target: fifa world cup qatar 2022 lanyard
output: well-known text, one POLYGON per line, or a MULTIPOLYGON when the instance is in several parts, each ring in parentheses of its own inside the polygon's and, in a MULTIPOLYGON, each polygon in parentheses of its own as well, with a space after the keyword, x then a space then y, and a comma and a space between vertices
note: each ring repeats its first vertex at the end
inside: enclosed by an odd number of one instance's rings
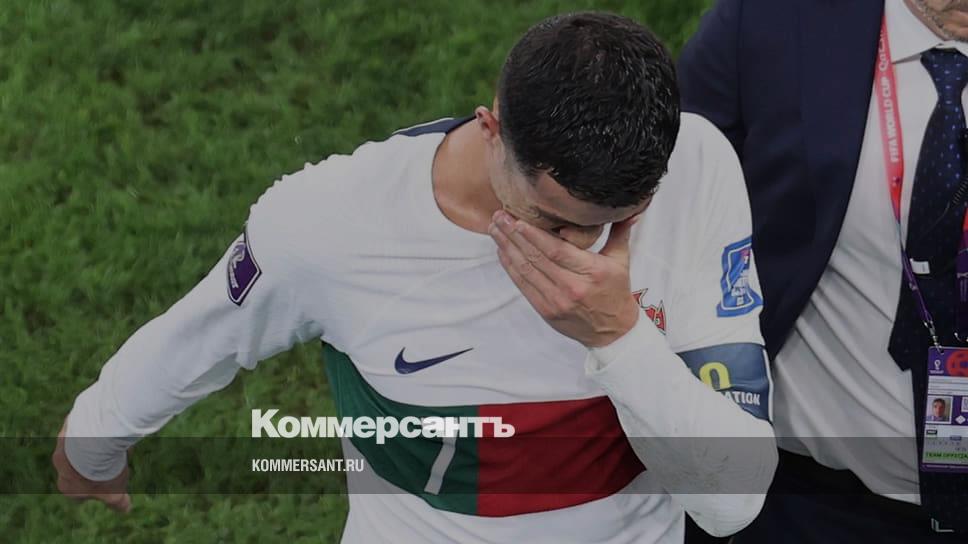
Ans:
MULTIPOLYGON (((896 89, 896 78, 889 47, 886 19, 882 23, 875 69, 874 89, 878 106, 887 181, 900 243, 900 253, 905 281, 915 300, 920 318, 930 334, 933 344, 928 350, 928 378, 926 416, 923 430, 924 447, 920 464, 922 470, 936 472, 968 472, 968 349, 940 345, 934 321, 919 286, 912 262, 907 253, 901 232, 901 202, 904 170, 903 145, 896 89)), ((962 341, 968 340, 968 210, 963 220, 962 234, 956 261, 956 275, 957 289, 955 336, 962 341)))

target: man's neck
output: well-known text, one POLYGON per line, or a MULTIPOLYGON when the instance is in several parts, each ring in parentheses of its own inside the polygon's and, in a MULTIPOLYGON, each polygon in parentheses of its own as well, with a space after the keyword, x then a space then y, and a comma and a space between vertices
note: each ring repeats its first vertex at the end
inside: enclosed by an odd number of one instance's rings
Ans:
POLYGON ((486 233, 493 213, 502 207, 494 192, 486 172, 485 151, 485 143, 473 120, 448 133, 440 145, 434 158, 432 170, 432 182, 434 198, 441 212, 453 223, 465 229, 480 233, 486 233))

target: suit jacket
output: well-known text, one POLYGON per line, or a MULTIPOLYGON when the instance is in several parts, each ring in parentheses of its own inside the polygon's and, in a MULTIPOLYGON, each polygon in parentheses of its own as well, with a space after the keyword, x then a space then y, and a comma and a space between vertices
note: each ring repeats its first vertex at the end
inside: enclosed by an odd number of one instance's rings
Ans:
POLYGON ((703 18, 698 31, 681 53, 677 68, 684 110, 704 115, 727 135, 743 164, 752 210, 754 252, 764 294, 761 324, 770 357, 776 355, 818 283, 836 243, 850 197, 867 120, 879 31, 883 13, 883 0, 720 0, 703 18))

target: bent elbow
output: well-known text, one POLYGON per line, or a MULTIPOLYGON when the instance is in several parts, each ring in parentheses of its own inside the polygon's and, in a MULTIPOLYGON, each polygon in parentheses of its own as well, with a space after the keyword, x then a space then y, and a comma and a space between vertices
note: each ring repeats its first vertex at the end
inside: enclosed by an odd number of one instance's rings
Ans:
POLYGON ((694 511, 688 513, 698 526, 712 536, 719 538, 728 537, 742 530, 752 523, 759 514, 765 502, 766 494, 746 494, 744 495, 719 495, 718 498, 727 498, 719 508, 713 511, 694 511))

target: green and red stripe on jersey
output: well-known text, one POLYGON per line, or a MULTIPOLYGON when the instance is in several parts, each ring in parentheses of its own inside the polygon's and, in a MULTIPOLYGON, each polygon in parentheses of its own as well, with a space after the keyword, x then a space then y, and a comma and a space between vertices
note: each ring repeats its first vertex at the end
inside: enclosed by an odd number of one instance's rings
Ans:
POLYGON ((432 470, 444 446, 443 439, 423 437, 409 438, 398 435, 378 445, 375 438, 352 437, 351 441, 366 459, 367 468, 401 489, 421 497, 434 508, 477 516, 508 516, 570 507, 614 494, 623 488, 645 468, 635 454, 619 423, 615 409, 607 397, 572 400, 453 406, 422 406, 397 402, 382 396, 364 379, 348 356, 328 345, 324 345, 324 358, 339 417, 393 417, 401 420, 406 417, 498 417, 515 428, 515 436, 507 438, 494 437, 493 425, 484 425, 484 437, 461 437, 456 439, 453 458, 446 465, 436 493, 426 491, 432 470))

